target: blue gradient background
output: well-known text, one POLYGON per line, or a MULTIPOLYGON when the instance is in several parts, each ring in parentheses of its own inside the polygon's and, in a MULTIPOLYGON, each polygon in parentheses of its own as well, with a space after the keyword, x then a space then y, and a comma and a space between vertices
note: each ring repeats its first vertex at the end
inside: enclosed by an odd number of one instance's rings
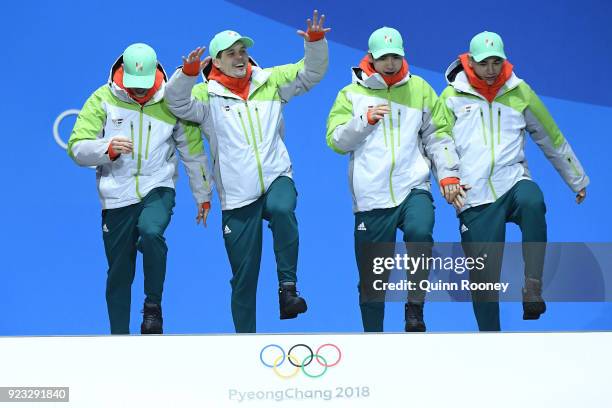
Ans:
MULTIPOLYGON (((295 33, 315 6, 329 17, 330 65, 328 74, 313 91, 292 101, 285 110, 287 129, 286 142, 293 161, 299 197, 297 210, 300 229, 299 288, 309 301, 309 312, 293 321, 278 321, 275 266, 270 232, 266 227, 258 296, 258 331, 263 332, 334 332, 361 331, 356 289, 357 275, 353 252, 353 218, 347 179, 347 158, 334 153, 325 145, 325 120, 338 90, 350 81, 350 69, 366 51, 369 32, 385 24, 401 30, 412 72, 422 76, 439 92, 446 86, 442 74, 453 58, 466 49, 472 35, 485 29, 499 32, 505 40, 507 54, 517 73, 540 94, 592 178, 585 204, 576 207, 574 196, 534 144, 529 141, 527 151, 533 176, 545 193, 550 242, 610 241, 609 190, 604 178, 610 173, 609 124, 612 114, 612 83, 608 71, 611 64, 612 8, 607 1, 514 1, 503 6, 445 2, 394 2, 390 4, 363 2, 213 1, 190 4, 154 2, 13 2, 5 4, 0 20, 2 52, 4 156, 0 164, 4 180, 0 211, 1 240, 0 335, 104 334, 109 332, 104 296, 106 264, 104 255, 94 171, 76 166, 52 138, 52 125, 58 114, 69 108, 80 108, 88 96, 106 81, 110 65, 129 43, 146 42, 152 45, 169 73, 190 49, 207 43, 215 33, 231 27, 256 40, 250 54, 264 67, 298 61, 303 55, 301 40, 295 33)), ((206 333, 233 332, 229 303, 231 273, 222 241, 219 204, 215 195, 208 230, 194 225, 195 208, 184 175, 179 184, 175 214, 167 233, 170 257, 163 303, 166 333, 206 333)), ((612 330, 612 305, 607 303, 553 304, 539 322, 523 322, 520 303, 502 304, 502 325, 505 330, 612 330)), ((470 303, 429 303, 425 312, 429 331, 476 331, 470 303)), ((458 241, 458 223, 453 210, 434 192, 437 207, 434 239, 441 241, 458 241)), ((138 333, 142 300, 142 272, 140 264, 133 288, 132 332, 138 333)), ((403 330, 403 304, 387 304, 386 331, 403 330)), ((74 120, 64 120, 59 132, 67 140, 74 120)), ((520 241, 519 229, 509 224, 507 240, 520 241)))

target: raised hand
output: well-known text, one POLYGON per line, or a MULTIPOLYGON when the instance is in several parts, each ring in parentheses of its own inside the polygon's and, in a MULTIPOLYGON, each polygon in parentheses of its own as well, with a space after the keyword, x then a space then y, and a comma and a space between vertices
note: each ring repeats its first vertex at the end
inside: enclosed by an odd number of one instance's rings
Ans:
POLYGON ((325 20, 325 15, 321 15, 319 19, 318 14, 318 10, 314 10, 312 21, 309 17, 306 21, 307 25, 307 31, 298 30, 297 33, 299 35, 307 41, 315 41, 318 39, 323 38, 325 34, 329 32, 332 28, 325 28, 323 27, 325 20))
POLYGON ((199 72, 206 64, 209 60, 208 58, 203 61, 200 60, 206 48, 207 47, 197 47, 196 49, 190 52, 187 58, 182 57, 183 63, 183 72, 188 75, 192 76, 196 76, 199 72))

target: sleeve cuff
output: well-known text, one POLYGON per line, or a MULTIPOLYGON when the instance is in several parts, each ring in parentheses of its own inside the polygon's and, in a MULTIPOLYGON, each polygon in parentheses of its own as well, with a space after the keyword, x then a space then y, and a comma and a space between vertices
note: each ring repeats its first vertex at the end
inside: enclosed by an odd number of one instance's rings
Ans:
POLYGON ((447 177, 441 180, 440 181, 440 186, 444 187, 448 185, 453 185, 460 184, 460 179, 456 177, 447 177))

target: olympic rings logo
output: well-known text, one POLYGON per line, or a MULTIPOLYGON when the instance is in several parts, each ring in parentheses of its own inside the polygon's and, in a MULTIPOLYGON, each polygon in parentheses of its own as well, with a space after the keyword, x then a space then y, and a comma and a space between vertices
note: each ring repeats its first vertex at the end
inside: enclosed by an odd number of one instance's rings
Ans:
POLYGON ((67 149, 67 144, 64 142, 59 133, 59 127, 62 121, 67 117, 74 115, 78 115, 80 111, 79 109, 70 109, 61 113, 56 119, 53 125, 53 136, 56 143, 63 149, 67 149))
POLYGON ((269 344, 262 348, 260 352, 260 361, 266 367, 271 368, 278 378, 289 379, 294 377, 301 371, 306 377, 313 378, 321 378, 327 371, 331 367, 337 366, 340 362, 342 358, 342 353, 339 347, 334 344, 328 343, 319 346, 314 353, 312 348, 305 344, 294 344, 286 353, 283 347, 277 344, 269 344), (318 363, 310 366, 314 362, 318 363))

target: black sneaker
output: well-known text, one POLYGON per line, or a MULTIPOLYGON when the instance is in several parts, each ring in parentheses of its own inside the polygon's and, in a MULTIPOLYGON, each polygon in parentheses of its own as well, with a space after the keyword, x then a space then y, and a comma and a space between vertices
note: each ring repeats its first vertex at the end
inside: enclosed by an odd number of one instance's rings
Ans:
POLYGON ((426 332, 426 327, 423 318, 423 313, 424 303, 418 302, 409 302, 405 304, 405 332, 426 332))
POLYGON ((280 319, 291 319, 296 318, 298 314, 306 312, 307 308, 306 302, 297 292, 295 283, 291 282, 287 282, 279 284, 279 297, 280 319))
POLYGON ((542 284, 541 280, 530 278, 526 278, 525 282, 525 286, 522 290, 523 304, 523 308, 524 312, 523 317, 524 320, 536 320, 540 318, 540 315, 546 311, 546 305, 542 297, 542 284))
POLYGON ((143 321, 141 325, 141 334, 163 334, 163 322, 161 306, 157 304, 151 303, 145 303, 142 311, 143 315, 143 321))

